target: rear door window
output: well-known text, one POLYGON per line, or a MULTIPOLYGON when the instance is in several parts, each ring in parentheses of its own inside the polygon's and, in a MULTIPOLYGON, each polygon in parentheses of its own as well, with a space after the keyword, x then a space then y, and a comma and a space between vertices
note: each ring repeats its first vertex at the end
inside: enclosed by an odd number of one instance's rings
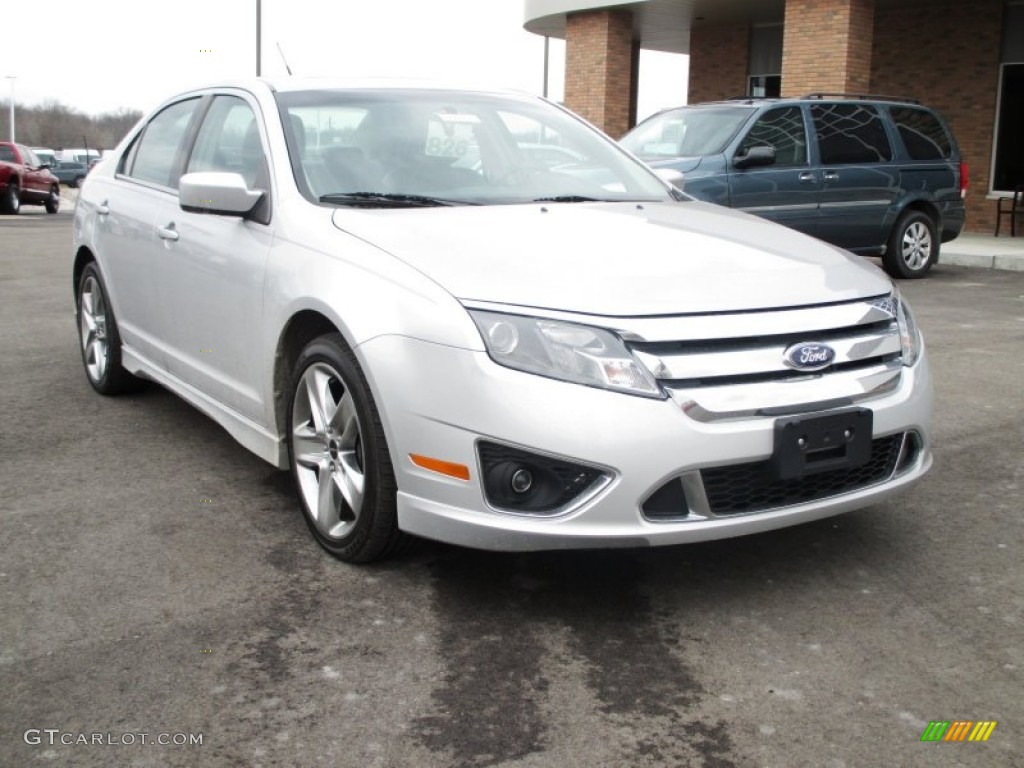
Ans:
POLYGON ((890 112, 904 146, 912 160, 940 160, 952 158, 952 144, 946 131, 936 116, 927 110, 904 107, 892 107, 890 112))
POLYGON ((184 145, 196 108, 200 101, 198 97, 170 105, 157 114, 146 126, 130 151, 126 171, 129 177, 176 189, 184 145))
POLYGON ((878 110, 872 105, 841 103, 837 104, 815 104, 810 107, 815 129, 822 165, 861 164, 887 162, 892 159, 892 149, 878 110))

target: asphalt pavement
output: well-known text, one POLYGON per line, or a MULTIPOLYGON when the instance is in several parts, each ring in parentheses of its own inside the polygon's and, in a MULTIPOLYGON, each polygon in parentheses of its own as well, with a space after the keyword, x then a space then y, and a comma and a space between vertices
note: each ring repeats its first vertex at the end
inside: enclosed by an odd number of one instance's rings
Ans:
POLYGON ((697 766, 705 767, 1024 766, 1024 273, 938 264, 929 279, 902 283, 926 335, 936 383, 935 468, 923 483, 889 503, 804 526, 728 541, 652 550, 502 555, 425 542, 402 559, 366 568, 340 564, 316 548, 302 521, 288 477, 247 452, 211 421, 156 385, 128 397, 104 398, 92 392, 81 369, 72 307, 70 216, 26 209, 24 215, 0 217, 0 413, 0 766, 273 766, 398 767, 697 766), (996 721, 985 742, 921 742, 930 721, 996 721))

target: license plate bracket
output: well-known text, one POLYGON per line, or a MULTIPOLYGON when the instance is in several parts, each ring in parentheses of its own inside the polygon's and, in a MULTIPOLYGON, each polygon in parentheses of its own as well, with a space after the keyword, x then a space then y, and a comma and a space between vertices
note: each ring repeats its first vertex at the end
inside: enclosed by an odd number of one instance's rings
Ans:
POLYGON ((775 475, 781 479, 791 479, 838 469, 851 468, 867 463, 871 457, 873 426, 873 411, 863 408, 849 408, 823 414, 778 418, 774 426, 774 447, 771 463, 775 475))

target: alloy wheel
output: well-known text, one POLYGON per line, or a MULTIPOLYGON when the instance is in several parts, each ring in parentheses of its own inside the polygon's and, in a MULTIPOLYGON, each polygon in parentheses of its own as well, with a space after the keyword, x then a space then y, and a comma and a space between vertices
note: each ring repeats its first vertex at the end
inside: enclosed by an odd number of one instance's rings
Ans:
POLYGON ((355 403, 351 393, 339 373, 327 363, 315 362, 305 370, 295 389, 292 408, 291 440, 299 489, 314 524, 321 534, 332 539, 342 539, 354 530, 363 511, 366 482, 362 449, 362 431, 355 403))
POLYGON ((90 274, 83 283, 80 300, 80 334, 87 373, 92 381, 100 382, 106 372, 109 360, 109 347, 107 333, 107 307, 105 297, 98 281, 90 274))

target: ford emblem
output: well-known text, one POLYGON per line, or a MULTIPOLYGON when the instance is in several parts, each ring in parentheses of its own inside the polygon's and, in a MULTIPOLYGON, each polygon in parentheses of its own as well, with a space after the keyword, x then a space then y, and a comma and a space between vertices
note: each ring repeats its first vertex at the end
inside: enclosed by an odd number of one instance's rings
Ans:
POLYGON ((784 363, 791 368, 802 371, 814 371, 823 369, 831 365, 835 358, 835 350, 826 344, 811 342, 802 342, 788 347, 784 353, 784 363))

